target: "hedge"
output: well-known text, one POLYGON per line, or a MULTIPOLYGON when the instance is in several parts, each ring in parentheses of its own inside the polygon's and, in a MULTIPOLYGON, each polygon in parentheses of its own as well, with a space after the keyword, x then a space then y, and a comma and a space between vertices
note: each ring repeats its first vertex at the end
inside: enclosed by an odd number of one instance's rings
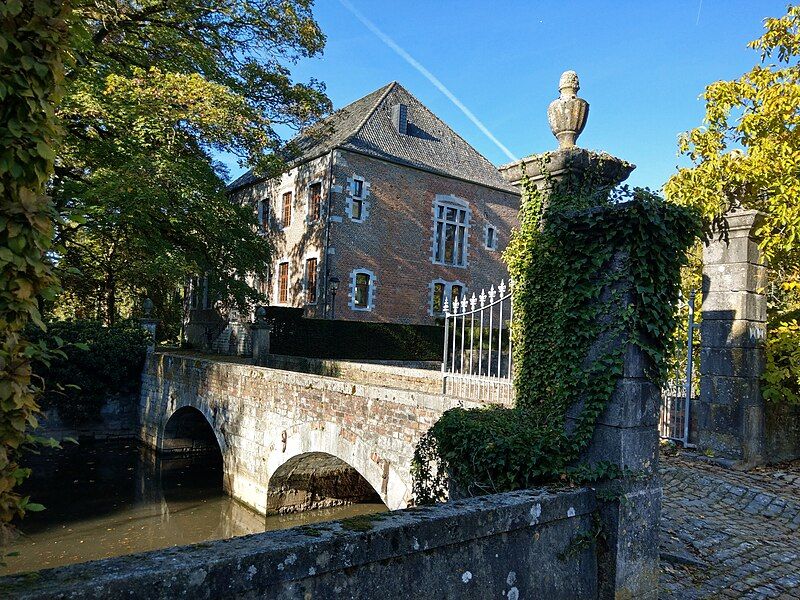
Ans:
POLYGON ((412 361, 441 361, 444 329, 437 326, 313 319, 300 318, 296 313, 269 307, 267 317, 274 325, 270 345, 270 353, 277 354, 327 359, 358 359, 412 361))

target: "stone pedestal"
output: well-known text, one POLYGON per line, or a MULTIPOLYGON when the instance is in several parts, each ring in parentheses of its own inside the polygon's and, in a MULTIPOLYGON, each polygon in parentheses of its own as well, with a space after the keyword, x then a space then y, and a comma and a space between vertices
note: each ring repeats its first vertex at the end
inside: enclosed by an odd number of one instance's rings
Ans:
POLYGON ((577 147, 568 147, 545 153, 529 156, 514 162, 498 167, 502 175, 510 184, 520 187, 524 174, 540 188, 550 182, 567 182, 571 185, 589 185, 593 188, 602 189, 609 189, 625 180, 635 168, 633 164, 606 153, 593 151, 577 147))
POLYGON ((257 321, 251 325, 252 354, 255 366, 266 366, 270 351, 270 336, 272 329, 272 325, 263 321, 257 321))
POLYGON ((766 271, 755 235, 761 216, 757 211, 737 211, 726 216, 727 231, 719 235, 703 249, 703 293, 701 335, 701 385, 699 402, 696 406, 697 426, 697 444, 700 451, 711 451, 716 456, 733 460, 745 466, 764 462, 765 408, 760 389, 760 378, 764 369, 764 344, 766 332, 766 271))
POLYGON ((146 317, 139 319, 139 321, 143 329, 148 332, 149 336, 149 342, 147 347, 147 351, 150 352, 154 351, 156 339, 157 323, 158 325, 159 320, 146 317))

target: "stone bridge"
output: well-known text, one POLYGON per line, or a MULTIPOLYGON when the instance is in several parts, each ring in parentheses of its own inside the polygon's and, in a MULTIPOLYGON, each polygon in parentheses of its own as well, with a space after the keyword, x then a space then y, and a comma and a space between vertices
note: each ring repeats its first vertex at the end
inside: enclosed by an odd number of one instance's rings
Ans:
MULTIPOLYGON (((320 507, 379 498, 391 510, 407 507, 412 497, 411 460, 416 442, 444 411, 459 404, 457 400, 427 391, 398 389, 347 379, 212 360, 180 354, 158 353, 149 355, 144 371, 139 411, 140 440, 158 451, 201 451, 218 446, 221 453, 224 488, 232 497, 263 514, 320 507)), ((398 380, 396 367, 374 367, 368 380, 398 380)), ((439 373, 429 372, 427 385, 415 386, 426 388, 439 373)), ((477 403, 461 402, 463 406, 477 406, 477 403)))

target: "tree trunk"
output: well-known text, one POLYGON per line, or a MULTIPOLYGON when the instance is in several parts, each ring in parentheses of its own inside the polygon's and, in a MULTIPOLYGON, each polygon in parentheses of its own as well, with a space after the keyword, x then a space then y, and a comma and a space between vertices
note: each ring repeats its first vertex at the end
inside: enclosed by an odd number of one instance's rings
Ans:
POLYGON ((105 323, 108 327, 114 325, 116 314, 116 280, 113 272, 106 272, 105 285, 106 307, 105 323))

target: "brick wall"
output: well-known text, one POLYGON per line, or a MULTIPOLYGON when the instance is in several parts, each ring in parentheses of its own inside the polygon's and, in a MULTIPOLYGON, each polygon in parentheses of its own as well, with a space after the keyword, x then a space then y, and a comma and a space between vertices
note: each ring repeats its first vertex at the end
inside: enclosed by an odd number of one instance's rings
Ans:
POLYGON ((430 313, 432 281, 437 280, 463 283, 470 294, 507 278, 507 271, 501 257, 512 229, 517 223, 519 195, 338 149, 289 171, 280 177, 256 184, 238 192, 237 198, 257 206, 257 202, 266 198, 271 201, 270 238, 274 244, 273 277, 266 287, 271 304, 278 304, 276 265, 284 260, 289 262, 289 306, 305 307, 307 317, 324 318, 328 278, 337 276, 341 283, 336 299, 335 316, 341 319, 410 323, 433 323, 434 317, 430 313), (433 264, 434 202, 437 196, 454 196, 467 202, 470 210, 470 227, 468 233, 467 264, 464 268, 433 264), (352 310, 350 288, 352 272, 362 268, 373 274, 374 305, 371 311, 352 310), (318 258, 318 302, 314 305, 305 304, 305 259, 318 258), (364 179, 364 216, 360 222, 351 218, 350 184, 354 178, 364 179), (322 183, 321 220, 308 222, 308 185, 316 180, 322 183), (292 222, 287 228, 281 228, 281 198, 287 190, 293 193, 292 222), (486 224, 495 228, 497 238, 496 249, 485 249, 486 224), (328 193, 330 189, 330 209, 328 213, 328 193))
POLYGON ((391 163, 344 150, 335 150, 333 170, 332 216, 340 217, 331 224, 328 272, 340 278, 342 285, 336 301, 336 318, 409 323, 433 323, 434 317, 429 315, 432 280, 464 283, 470 294, 507 278, 507 272, 501 257, 512 228, 516 225, 520 198, 515 194, 391 163), (471 215, 468 236, 467 264, 465 268, 433 264, 432 255, 434 220, 433 206, 437 195, 454 196, 468 202, 471 215), (370 311, 352 310, 348 301, 350 274, 357 269, 365 269, 375 273, 374 308, 370 311), (363 178, 368 189, 368 214, 362 223, 353 220, 347 215, 348 183, 355 176, 363 178), (497 251, 484 248, 484 232, 487 222, 496 228, 498 238, 497 251))

